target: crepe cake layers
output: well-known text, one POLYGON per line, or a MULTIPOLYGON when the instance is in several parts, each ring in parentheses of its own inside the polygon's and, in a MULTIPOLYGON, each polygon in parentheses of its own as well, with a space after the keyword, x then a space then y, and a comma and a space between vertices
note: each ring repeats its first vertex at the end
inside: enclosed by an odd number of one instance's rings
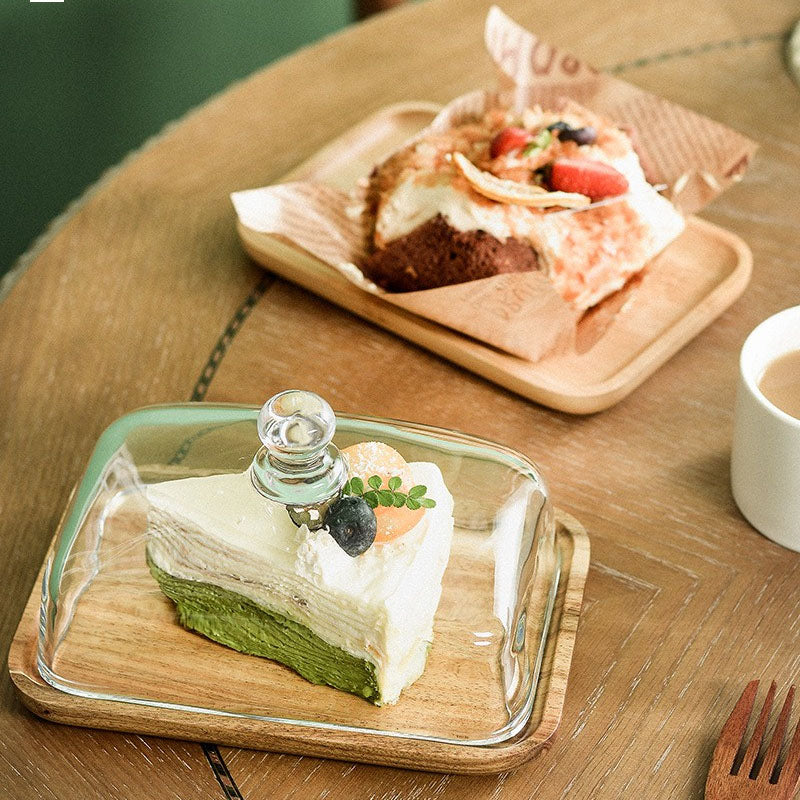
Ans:
POLYGON ((421 509, 411 518, 410 529, 388 541, 388 535, 355 558, 345 552, 324 527, 313 531, 292 521, 284 505, 269 501, 253 490, 250 472, 183 479, 152 485, 146 490, 149 502, 147 555, 150 569, 164 593, 175 602, 180 624, 242 652, 278 660, 310 681, 357 694, 378 705, 396 703, 402 691, 422 674, 433 635, 433 619, 440 599, 442 578, 449 556, 453 529, 452 500, 436 464, 420 462, 407 465, 416 483, 424 485, 434 506, 421 509))
POLYGON ((370 177, 366 212, 371 251, 362 267, 366 275, 388 291, 401 292, 432 288, 513 272, 542 270, 565 302, 578 313, 584 311, 618 289, 682 232, 685 220, 648 182, 628 133, 571 101, 558 111, 527 109, 520 117, 499 109, 487 112, 481 119, 421 137, 377 166, 370 177))

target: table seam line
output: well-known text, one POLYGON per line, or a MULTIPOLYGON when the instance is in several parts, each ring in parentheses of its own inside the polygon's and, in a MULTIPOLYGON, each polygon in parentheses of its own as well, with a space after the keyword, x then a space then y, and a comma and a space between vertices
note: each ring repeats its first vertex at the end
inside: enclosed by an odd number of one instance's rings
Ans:
MULTIPOLYGON (((236 310, 216 342, 192 390, 190 401, 198 402, 203 401, 218 368, 241 327, 258 301, 277 278, 270 273, 264 273, 236 310)), ((201 743, 201 748, 226 800, 244 800, 225 760, 215 743, 201 743)))
POLYGON ((245 800, 235 781, 217 745, 203 743, 202 748, 205 756, 219 785, 226 800, 245 800))
POLYGON ((696 55, 703 55, 710 52, 725 50, 742 49, 755 45, 776 41, 780 41, 788 35, 788 31, 773 31, 760 34, 730 39, 705 42, 701 44, 667 51, 600 68, 600 72, 606 72, 610 74, 619 74, 628 70, 665 62, 681 58, 689 58, 696 55))
POLYGON ((277 278, 272 273, 265 273, 238 307, 218 338, 194 386, 189 401, 199 402, 204 400, 211 383, 223 359, 236 336, 258 301, 277 278))

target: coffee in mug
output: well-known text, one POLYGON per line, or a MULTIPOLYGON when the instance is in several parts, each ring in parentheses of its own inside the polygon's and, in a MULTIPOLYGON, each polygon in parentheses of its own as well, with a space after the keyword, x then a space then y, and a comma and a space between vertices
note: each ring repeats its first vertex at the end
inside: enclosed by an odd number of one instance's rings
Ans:
POLYGON ((763 395, 774 405, 782 411, 800 420, 800 350, 794 350, 780 356, 769 363, 760 379, 758 386, 763 395))

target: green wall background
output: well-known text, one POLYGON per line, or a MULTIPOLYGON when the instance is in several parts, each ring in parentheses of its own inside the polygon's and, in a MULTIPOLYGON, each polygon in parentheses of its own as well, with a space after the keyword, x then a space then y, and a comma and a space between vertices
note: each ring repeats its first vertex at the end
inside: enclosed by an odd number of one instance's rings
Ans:
POLYGON ((342 27, 352 20, 351 0, 73 0, 33 3, 23 0, 0 1, 0 134, 3 144, 2 170, 3 200, 0 221, 0 277, 48 223, 107 168, 175 118, 232 82, 277 59, 342 27))

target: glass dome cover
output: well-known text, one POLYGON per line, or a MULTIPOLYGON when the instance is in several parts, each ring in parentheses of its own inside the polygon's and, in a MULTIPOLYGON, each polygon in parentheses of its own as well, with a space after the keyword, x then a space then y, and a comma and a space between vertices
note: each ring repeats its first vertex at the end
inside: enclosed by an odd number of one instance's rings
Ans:
POLYGON ((473 437, 412 423, 341 414, 334 416, 324 401, 310 412, 315 421, 276 419, 298 413, 296 408, 201 404, 148 407, 116 420, 102 435, 63 521, 45 568, 37 660, 42 679, 58 690, 75 695, 191 712, 272 721, 291 726, 325 728, 470 746, 490 746, 512 739, 525 728, 533 708, 560 570, 553 515, 545 484, 535 466, 517 452, 473 437), (254 492, 280 494, 298 508, 337 495, 343 482, 339 450, 361 441, 381 441, 396 449, 409 462, 435 462, 454 500, 455 535, 434 625, 434 637, 425 671, 394 706, 375 707, 352 695, 308 682, 275 662, 233 651, 179 626, 174 608, 149 573, 145 556, 148 511, 147 486, 169 480, 251 470, 254 492), (284 487, 276 480, 275 452, 303 476, 284 487), (312 495, 302 493, 314 484, 325 491, 312 495))

